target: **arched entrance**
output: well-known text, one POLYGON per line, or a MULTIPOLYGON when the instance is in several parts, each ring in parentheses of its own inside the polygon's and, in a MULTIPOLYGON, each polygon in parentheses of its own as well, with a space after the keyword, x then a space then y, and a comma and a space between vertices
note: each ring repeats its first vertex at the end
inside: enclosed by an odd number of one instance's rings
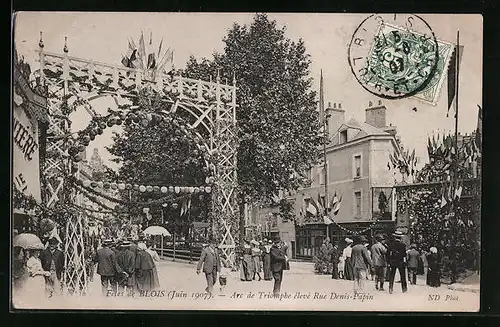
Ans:
MULTIPOLYGON (((77 154, 71 149, 75 142, 71 139, 69 114, 75 110, 87 110, 91 116, 97 115, 88 102, 100 96, 111 96, 117 100, 136 97, 140 89, 146 89, 160 96, 166 107, 170 107, 173 113, 180 111, 186 112, 193 118, 188 127, 202 131, 200 135, 215 161, 215 181, 212 196, 214 222, 216 231, 220 231, 220 246, 226 259, 231 259, 234 254, 234 240, 231 230, 236 233, 238 220, 236 158, 237 145, 236 130, 236 87, 234 79, 232 85, 222 84, 218 75, 215 82, 190 79, 178 76, 172 76, 150 69, 142 70, 96 62, 95 60, 71 57, 66 43, 62 54, 45 52, 41 34, 38 51, 40 67, 35 76, 48 92, 48 104, 47 155, 42 172, 46 195, 44 201, 49 208, 59 202, 72 202, 79 201, 76 192, 69 189, 68 177, 72 175, 72 162, 77 154)), ((73 268, 65 271, 65 285, 71 293, 79 294, 86 289, 85 266, 82 215, 78 215, 69 219, 66 225, 65 249, 66 263, 73 268)))

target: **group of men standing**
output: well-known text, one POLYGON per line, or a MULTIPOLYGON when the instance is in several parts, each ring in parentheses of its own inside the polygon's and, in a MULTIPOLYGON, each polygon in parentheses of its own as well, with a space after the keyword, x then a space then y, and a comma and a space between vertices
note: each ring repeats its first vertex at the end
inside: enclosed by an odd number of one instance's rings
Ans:
MULTIPOLYGON (((362 235, 357 235, 352 239, 346 237, 346 245, 341 254, 336 244, 335 246, 330 245, 331 260, 333 265, 332 274, 332 279, 342 278, 354 281, 354 288, 357 292, 364 289, 364 281, 368 278, 369 272, 375 280, 376 286, 376 290, 384 291, 384 282, 389 281, 389 293, 394 292, 394 281, 397 270, 401 278, 402 291, 406 292, 408 288, 407 286, 406 271, 408 269, 410 284, 416 284, 417 268, 419 266, 420 254, 416 249, 416 247, 413 243, 407 251, 406 244, 402 241, 403 234, 397 231, 392 235, 391 240, 387 240, 382 234, 375 237, 376 241, 370 248, 367 238, 362 235)), ((328 238, 324 243, 329 243, 328 238)))
MULTIPOLYGON (((212 294, 214 285, 217 280, 217 274, 221 272, 222 267, 219 250, 214 239, 211 239, 206 247, 202 251, 196 270, 198 275, 203 270, 206 278, 207 286, 205 291, 212 294)), ((288 249, 285 243, 278 237, 275 237, 269 252, 270 267, 274 280, 273 293, 275 296, 279 295, 283 278, 283 271, 287 269, 288 262, 287 251, 288 249)), ((219 280, 220 286, 225 286, 227 281, 227 277, 224 273, 219 280)))
POLYGON ((104 240, 101 248, 96 251, 95 262, 97 265, 97 272, 101 277, 101 289, 104 296, 118 293, 131 295, 136 291, 151 291, 159 288, 159 281, 155 261, 159 260, 158 255, 152 250, 147 248, 146 244, 142 242, 136 244, 132 241, 126 240, 119 243, 115 248, 110 248, 113 244, 113 240, 104 240))

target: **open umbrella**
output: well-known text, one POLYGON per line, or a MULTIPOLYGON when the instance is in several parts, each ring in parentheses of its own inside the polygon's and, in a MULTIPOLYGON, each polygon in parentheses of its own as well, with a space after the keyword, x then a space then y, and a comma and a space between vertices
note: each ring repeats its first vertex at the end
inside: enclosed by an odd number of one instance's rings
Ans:
POLYGON ((23 233, 14 237, 13 244, 14 247, 21 247, 25 249, 32 249, 30 250, 39 249, 43 249, 44 247, 43 243, 41 241, 36 235, 28 233, 23 233))
POLYGON ((171 236, 171 235, 164 227, 158 226, 151 226, 147 228, 142 232, 146 235, 153 235, 151 236, 158 235, 167 236, 171 236))

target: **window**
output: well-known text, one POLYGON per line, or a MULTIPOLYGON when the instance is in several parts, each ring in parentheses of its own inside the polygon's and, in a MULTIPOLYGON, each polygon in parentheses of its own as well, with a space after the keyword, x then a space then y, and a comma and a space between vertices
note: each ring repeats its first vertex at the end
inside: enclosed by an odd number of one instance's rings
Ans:
POLYGON ((362 209, 362 196, 361 191, 358 191, 354 192, 354 206, 355 206, 354 210, 354 214, 355 218, 359 218, 361 217, 362 209))
POLYGON ((352 168, 352 175, 354 179, 363 177, 362 176, 362 157, 361 153, 357 153, 353 155, 352 168))
POLYGON ((347 130, 346 130, 339 132, 339 144, 342 144, 347 142, 347 130))

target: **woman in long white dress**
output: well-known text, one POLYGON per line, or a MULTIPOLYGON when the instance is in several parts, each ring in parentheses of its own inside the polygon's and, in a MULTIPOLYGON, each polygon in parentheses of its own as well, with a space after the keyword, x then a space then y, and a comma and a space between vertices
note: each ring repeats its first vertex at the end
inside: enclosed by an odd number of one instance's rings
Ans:
POLYGON ((26 263, 26 267, 28 276, 24 284, 22 289, 22 293, 23 301, 28 300, 30 301, 34 299, 41 299, 45 297, 45 277, 50 277, 50 272, 43 269, 41 262, 39 258, 41 250, 39 249, 33 249, 28 251, 29 255, 29 258, 26 263))

